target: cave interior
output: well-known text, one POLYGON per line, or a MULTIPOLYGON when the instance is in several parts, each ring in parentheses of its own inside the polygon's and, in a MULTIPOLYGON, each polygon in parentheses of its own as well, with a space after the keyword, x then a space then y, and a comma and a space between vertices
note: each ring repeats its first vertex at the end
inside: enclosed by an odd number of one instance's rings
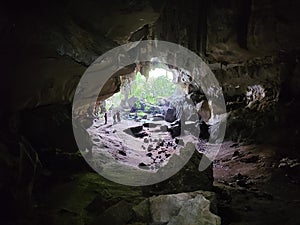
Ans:
MULTIPOLYGON (((121 225, 153 225, 174 224, 183 225, 212 224, 235 225, 300 224, 300 154, 298 148, 300 144, 300 30, 300 2, 296 0, 176 0, 114 0, 108 1, 80 0, 46 1, 30 0, 21 2, 5 1, 0 9, 0 54, 3 71, 0 93, 2 105, 0 112, 0 197, 2 205, 0 212, 0 223, 11 225, 91 225, 98 224, 121 225), (200 57, 219 83, 226 108, 226 112, 214 107, 202 90, 195 86, 196 76, 180 68, 166 64, 158 66, 155 62, 143 61, 125 66, 113 74, 99 90, 94 104, 82 104, 77 108, 72 105, 78 84, 83 76, 100 56, 113 49, 132 42, 139 43, 151 40, 165 41, 180 45, 200 57), (99 160, 113 160, 112 168, 124 162, 140 171, 159 171, 164 162, 175 160, 176 151, 184 151, 188 136, 178 138, 183 118, 193 121, 200 133, 197 137, 196 149, 176 174, 158 182, 145 185, 135 185, 131 182, 120 183, 101 175, 107 168, 96 170, 87 159, 96 147, 110 153, 99 160), (140 73, 145 81, 157 66, 172 72, 175 83, 182 96, 154 105, 148 104, 148 113, 125 92, 140 73), (120 116, 108 109, 108 100, 120 93, 126 94, 120 116), (212 160, 204 147, 211 137, 221 147, 212 160), (187 97, 199 106, 194 114, 184 107, 187 97), (219 128, 216 124, 225 124, 226 131, 221 141, 214 136, 219 128), (199 170, 199 162, 207 159, 211 162, 204 170, 199 170), (220 115, 226 115, 226 123, 211 122, 213 117, 221 119, 220 115), (76 133, 84 140, 84 145, 77 144, 76 133), (136 151, 131 151, 132 143, 141 143, 136 151), (74 111, 76 116, 75 126, 80 124, 81 128, 74 132, 74 111), (164 138, 149 138, 155 131, 164 138), (104 119, 106 111, 109 118, 106 125, 104 119), (124 139, 133 140, 125 146, 124 139), (164 106, 170 106, 166 111, 161 111, 164 106), (181 114, 175 113, 181 107, 181 114)), ((114 61, 106 60, 107 65, 113 65, 114 61)))

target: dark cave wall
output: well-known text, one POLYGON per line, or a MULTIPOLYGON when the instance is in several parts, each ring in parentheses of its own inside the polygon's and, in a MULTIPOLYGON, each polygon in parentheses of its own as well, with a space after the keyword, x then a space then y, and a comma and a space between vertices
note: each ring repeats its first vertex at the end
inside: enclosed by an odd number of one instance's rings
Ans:
POLYGON ((291 95, 297 95, 297 85, 299 81, 296 74, 298 62, 299 36, 297 15, 298 1, 240 1, 236 0, 218 1, 209 1, 166 1, 161 3, 157 1, 145 1, 141 2, 131 1, 116 1, 112 4, 97 3, 93 1, 88 1, 83 4, 79 1, 64 1, 60 3, 49 2, 44 4, 33 1, 16 10, 11 2, 3 10, 1 27, 2 35, 1 47, 5 70, 5 74, 9 74, 7 79, 10 85, 3 85, 11 94, 10 107, 12 111, 57 103, 62 104, 71 103, 75 88, 81 76, 88 65, 101 54, 112 48, 129 40, 156 39, 178 43, 201 55, 213 70, 222 86, 227 101, 232 105, 245 94, 248 86, 259 84, 265 85, 267 89, 271 88, 281 94, 282 85, 291 87, 291 95))
POLYGON ((300 33, 297 28, 299 22, 298 17, 299 1, 245 1, 231 0, 229 1, 179 1, 175 4, 168 2, 162 14, 153 27, 152 37, 177 43, 187 47, 203 57, 206 62, 210 65, 222 87, 229 114, 228 120, 227 137, 242 142, 254 142, 278 139, 288 139, 293 142, 297 141, 297 125, 299 120, 295 115, 298 108, 299 93, 296 87, 299 83, 299 41, 300 33), (259 93, 252 91, 252 97, 245 94, 256 85, 260 85, 264 89, 262 94, 266 96, 258 100, 259 93), (287 126, 290 130, 289 135, 284 135, 283 128, 287 126), (272 133, 265 131, 275 131, 283 136, 272 133))

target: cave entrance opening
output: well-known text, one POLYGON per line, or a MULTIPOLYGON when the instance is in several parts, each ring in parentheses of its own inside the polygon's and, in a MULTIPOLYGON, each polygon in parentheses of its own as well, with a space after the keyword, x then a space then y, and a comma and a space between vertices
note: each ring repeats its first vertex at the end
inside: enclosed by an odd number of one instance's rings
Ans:
MULTIPOLYGON (((113 158, 116 162, 139 168, 137 169, 148 170, 155 172, 166 165, 170 159, 175 154, 179 156, 188 143, 197 143, 199 139, 199 118, 197 112, 194 108, 194 103, 188 99, 188 84, 191 80, 187 74, 181 70, 164 65, 160 67, 148 67, 147 69, 137 66, 133 72, 129 74, 119 76, 120 81, 120 87, 118 92, 107 98, 102 100, 96 112, 97 118, 92 126, 88 131, 95 143, 94 144, 93 155, 100 153, 106 155, 107 159, 113 158)), ((186 152, 191 152, 194 150, 186 150, 186 152)))
MULTIPOLYGON (((107 115, 107 123, 118 123, 121 119, 126 120, 133 120, 137 122, 141 121, 142 122, 154 120, 160 118, 164 119, 165 114, 170 105, 170 97, 180 94, 180 90, 174 81, 174 74, 169 70, 161 68, 154 68, 147 71, 147 74, 143 74, 139 71, 134 71, 134 76, 130 75, 121 78, 122 82, 119 92, 115 93, 114 95, 103 101, 103 105, 97 113, 100 114, 100 118, 104 119, 107 115)), ((175 114, 172 120, 175 121, 175 114)))

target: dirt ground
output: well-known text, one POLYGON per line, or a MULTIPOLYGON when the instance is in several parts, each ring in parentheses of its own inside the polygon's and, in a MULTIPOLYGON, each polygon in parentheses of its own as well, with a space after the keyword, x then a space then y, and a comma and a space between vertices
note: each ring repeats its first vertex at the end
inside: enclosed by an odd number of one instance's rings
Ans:
POLYGON ((291 150, 283 147, 277 147, 270 145, 253 145, 241 146, 232 142, 224 142, 221 149, 214 162, 214 181, 215 191, 218 193, 219 213, 222 218, 222 224, 237 224, 246 225, 250 224, 291 225, 295 225, 300 224, 300 218, 299 214, 300 206, 300 173, 299 162, 293 159, 290 155, 291 150), (289 151, 289 157, 286 156, 289 151))
POLYGON ((99 153, 108 153, 116 160, 121 163, 123 163, 133 167, 146 168, 152 170, 154 173, 159 168, 166 164, 173 154, 179 154, 181 148, 186 143, 196 141, 191 135, 183 135, 177 138, 172 138, 169 132, 165 129, 171 124, 163 120, 155 121, 147 121, 150 126, 143 126, 145 121, 137 122, 133 120, 121 120, 120 122, 114 123, 110 120, 106 125, 102 119, 98 120, 95 120, 93 125, 88 130, 93 140, 94 145, 93 150, 93 154, 96 155, 99 153), (137 133, 144 137, 135 137, 131 131, 125 132, 127 130, 131 128, 142 127, 142 130, 137 133))
MULTIPOLYGON (((266 225, 270 224, 279 225, 295 225, 300 224, 299 209, 300 211, 300 174, 299 163, 291 153, 297 151, 291 147, 277 147, 273 145, 240 145, 231 141, 225 141, 222 145, 220 150, 213 162, 214 168, 214 191, 218 194, 219 214, 222 218, 222 224, 259 225, 266 225)), ((160 166, 168 161, 169 156, 175 153, 178 145, 171 137, 169 133, 160 129, 161 126, 168 125, 165 121, 154 122, 152 127, 142 129, 148 135, 142 138, 137 138, 123 131, 129 127, 142 126, 141 122, 125 120, 115 124, 110 121, 105 126, 101 120, 95 122, 94 126, 89 131, 95 141, 99 143, 96 148, 101 151, 110 149, 110 154, 122 163, 126 163, 135 167, 144 166, 155 171, 158 165, 160 166), (149 150, 152 146, 155 151, 149 150), (162 140, 164 140, 164 144, 160 145, 162 140)))

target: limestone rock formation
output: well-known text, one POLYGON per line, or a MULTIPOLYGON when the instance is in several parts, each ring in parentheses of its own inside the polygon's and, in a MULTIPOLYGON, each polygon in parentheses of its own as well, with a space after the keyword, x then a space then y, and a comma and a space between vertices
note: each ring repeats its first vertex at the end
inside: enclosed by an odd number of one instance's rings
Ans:
POLYGON ((205 193, 197 192, 193 192, 191 193, 183 193, 171 195, 163 195, 155 197, 150 198, 150 210, 152 218, 154 224, 166 224, 173 225, 177 224, 188 225, 197 225, 208 224, 221 225, 221 218, 210 212, 210 201, 205 198, 205 193))

